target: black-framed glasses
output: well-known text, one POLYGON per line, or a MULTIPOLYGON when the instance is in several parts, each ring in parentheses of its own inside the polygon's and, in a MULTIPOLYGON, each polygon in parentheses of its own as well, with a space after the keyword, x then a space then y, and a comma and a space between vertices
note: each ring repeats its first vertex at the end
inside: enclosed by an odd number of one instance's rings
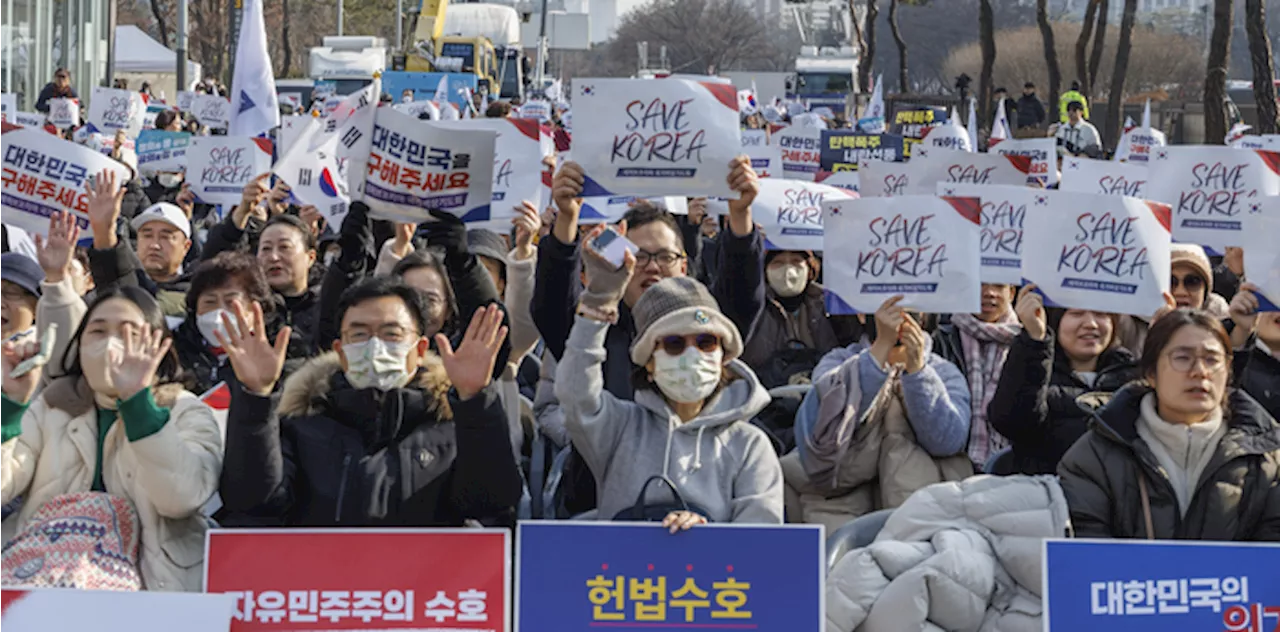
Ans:
POLYGON ((694 335, 684 336, 674 335, 663 337, 659 343, 664 352, 670 356, 680 356, 691 344, 704 353, 712 353, 720 348, 720 340, 718 336, 708 333, 702 333, 694 335))
POLYGON ((668 250, 664 250, 656 252, 651 252, 643 250, 637 250, 635 253, 636 262, 637 266, 642 267, 646 266, 651 262, 656 262, 660 267, 665 269, 673 266, 679 261, 685 258, 685 255, 668 250))

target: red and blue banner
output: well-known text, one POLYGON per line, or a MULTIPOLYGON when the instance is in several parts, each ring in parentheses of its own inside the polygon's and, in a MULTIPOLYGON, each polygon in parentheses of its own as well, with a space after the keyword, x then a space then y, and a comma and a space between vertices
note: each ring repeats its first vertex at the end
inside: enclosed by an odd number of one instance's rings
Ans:
POLYGON ((601 630, 751 630, 761 632, 818 632, 823 629, 825 572, 823 530, 818 525, 791 525, 768 527, 729 525, 702 525, 674 534, 654 523, 567 522, 521 522, 517 538, 520 575, 517 590, 517 632, 597 632, 601 630))

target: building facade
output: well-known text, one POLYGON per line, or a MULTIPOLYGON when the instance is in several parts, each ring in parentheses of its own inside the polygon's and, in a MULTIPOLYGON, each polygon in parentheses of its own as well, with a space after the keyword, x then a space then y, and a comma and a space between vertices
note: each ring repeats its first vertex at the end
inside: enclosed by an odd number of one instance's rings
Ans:
POLYGON ((56 69, 62 67, 70 70, 73 87, 83 98, 107 76, 107 69, 110 5, 107 0, 2 0, 3 14, 0 18, 0 91, 17 95, 18 109, 32 112, 40 90, 51 80, 56 69))

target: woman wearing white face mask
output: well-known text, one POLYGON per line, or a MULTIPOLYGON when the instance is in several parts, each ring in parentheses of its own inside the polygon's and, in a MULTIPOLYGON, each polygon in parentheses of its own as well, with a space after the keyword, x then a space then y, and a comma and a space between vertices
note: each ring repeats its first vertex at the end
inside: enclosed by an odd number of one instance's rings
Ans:
POLYGON ((66 375, 55 379, 33 400, 32 394, 43 370, 38 368, 15 379, 10 371, 37 351, 38 345, 5 345, 3 363, 3 447, 0 453, 3 469, 3 503, 23 495, 21 511, 4 522, 6 543, 44 505, 59 495, 95 491, 126 498, 136 511, 140 526, 140 571, 147 590, 200 590, 205 522, 199 511, 216 490, 223 457, 221 435, 211 410, 177 381, 180 371, 162 313, 153 296, 140 288, 125 287, 100 295, 84 316, 61 363, 66 375))
POLYGON ((808 251, 771 251, 766 254, 767 301, 751 336, 746 342, 742 358, 757 374, 767 389, 787 384, 798 374, 808 374, 824 354, 841 345, 838 335, 826 313, 822 286, 816 282, 818 266, 816 258, 808 251))
POLYGON ((670 507, 663 524, 674 532, 702 522, 781 523, 783 519, 783 485, 781 468, 766 434, 748 421, 768 404, 769 396, 749 368, 737 359, 742 347, 741 335, 704 286, 690 277, 665 278, 647 289, 631 311, 638 332, 630 351, 636 377, 634 402, 622 401, 603 389, 604 341, 611 322, 617 316, 616 307, 635 267, 635 258, 628 252, 622 269, 615 269, 590 247, 594 234, 583 240, 588 284, 557 371, 556 394, 565 412, 565 422, 573 443, 596 477, 598 492, 598 517, 605 520, 625 515, 642 495, 647 506, 670 507), (656 475, 671 481, 691 510, 680 512, 669 491, 645 484, 656 475))

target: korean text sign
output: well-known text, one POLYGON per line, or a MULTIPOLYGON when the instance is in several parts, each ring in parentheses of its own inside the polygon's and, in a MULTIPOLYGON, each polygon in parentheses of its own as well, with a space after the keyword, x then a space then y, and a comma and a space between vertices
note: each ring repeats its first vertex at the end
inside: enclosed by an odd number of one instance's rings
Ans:
POLYGON ((822 528, 813 524, 764 527, 707 524, 674 535, 656 524, 590 522, 520 522, 517 543, 521 572, 517 593, 517 632, 586 632, 604 629, 659 629, 670 630, 748 629, 760 632, 819 632, 823 627, 824 569, 822 528))
POLYGON ((822 129, 808 128, 793 124, 774 133, 773 140, 781 152, 782 170, 781 177, 791 179, 812 180, 820 170, 820 162, 822 142, 822 129))
POLYGON ((206 547, 206 592, 230 593, 237 597, 231 632, 378 630, 454 630, 472 632, 501 632, 509 629, 509 592, 510 578, 509 531, 496 529, 233 529, 209 531, 206 547))
POLYGON ((574 156, 585 171, 584 195, 591 196, 616 194, 739 197, 728 186, 729 162, 742 153, 736 92, 732 85, 673 78, 657 81, 638 79, 581 79, 574 80, 576 127, 581 133, 574 138, 574 156))
POLYGON ((52 136, 38 128, 10 128, 3 133, 2 192, 0 199, 5 210, 4 222, 35 234, 47 234, 49 216, 54 212, 72 211, 76 216, 84 238, 91 237, 87 214, 86 180, 105 170, 113 171, 120 182, 132 178, 129 169, 120 163, 90 149, 52 136))
POLYGON ((244 186, 256 177, 271 170, 272 164, 272 145, 270 139, 256 139, 244 137, 210 136, 193 138, 187 150, 189 159, 185 179, 199 199, 205 203, 223 205, 229 207, 240 202, 244 186))
POLYGON ((925 106, 908 106, 904 109, 895 110, 892 133, 903 137, 905 156, 913 156, 914 146, 918 144, 929 135, 931 130, 947 123, 949 117, 946 109, 941 107, 925 106))
POLYGON ((889 198, 865 198, 824 203, 824 266, 828 271, 826 288, 839 297, 850 310, 873 314, 890 296, 905 295, 901 305, 928 313, 971 313, 980 311, 980 201, 974 198, 942 198, 929 195, 908 195, 889 198))
POLYGON ((1024 156, 1030 159, 1031 163, 1027 184, 1033 186, 1047 187, 1058 183, 1056 144, 1055 138, 1032 138, 1034 139, 1002 140, 992 146, 989 151, 995 153, 1008 156, 1024 156))
POLYGON ((1250 219, 1258 214, 1258 205, 1262 197, 1280 195, 1280 153, 1261 150, 1248 150, 1223 147, 1174 146, 1157 149, 1150 164, 1150 174, 1146 190, 1147 198, 1169 204, 1172 208, 1172 231, 1174 240, 1212 247, 1220 251, 1227 247, 1243 245, 1243 233, 1253 230, 1249 225, 1250 219))
POLYGON ((1137 164, 1103 161, 1077 157, 1066 157, 1063 162, 1060 190, 1144 198, 1148 176, 1148 170, 1145 164, 1137 164))
POLYGON ((378 108, 368 158, 363 198, 377 217, 402 222, 422 223, 430 217, 429 210, 440 210, 460 217, 465 221, 484 221, 489 219, 493 180, 496 132, 482 129, 454 129, 423 122, 390 108, 378 108))
POLYGON ((823 221, 822 206, 825 201, 856 198, 856 194, 833 186, 795 180, 769 179, 760 181, 760 188, 753 206, 753 216, 764 232, 766 248, 770 250, 823 250, 823 221))
POLYGON ((1002 155, 995 153, 977 153, 937 148, 922 144, 917 146, 910 162, 919 169, 908 190, 917 194, 933 194, 938 184, 1009 185, 1025 185, 1030 168, 1030 159, 1024 156, 1002 155))
POLYGON ((437 123, 443 127, 462 130, 473 129, 493 131, 496 135, 493 182, 490 212, 490 220, 508 219, 514 216, 514 209, 525 199, 541 209, 546 198, 543 193, 542 137, 541 128, 536 120, 529 118, 485 118, 437 123))
POLYGON ((821 134, 820 167, 822 171, 836 172, 857 170, 861 162, 895 162, 903 160, 903 137, 887 134, 864 134, 846 130, 823 130, 821 134))
POLYGON ((1034 202, 1037 191, 1022 185, 1003 185, 937 184, 937 192, 939 196, 978 198, 981 202, 981 235, 980 239, 981 261, 980 275, 982 283, 1020 285, 1022 278, 1021 268, 1023 253, 1023 228, 1028 210, 1035 207, 1034 202))
POLYGON ((144 130, 138 137, 135 147, 140 172, 149 175, 159 172, 185 172, 187 164, 186 152, 191 142, 192 134, 185 132, 173 132, 154 130, 144 130))
POLYGON ((1170 289, 1170 260, 1169 207, 1164 204, 1117 196, 1068 192, 1038 191, 1024 225, 1023 250, 1038 256, 1023 258, 1022 271, 1025 281, 1036 284, 1047 305, 1149 317, 1163 305, 1162 294, 1170 289))
POLYGON ((1101 632, 1151 632, 1173 630, 1193 630, 1271 632, 1280 622, 1280 543, 1192 542, 1078 539, 1074 540, 1044 540, 1043 557, 1045 631, 1050 632, 1080 631, 1101 632))

